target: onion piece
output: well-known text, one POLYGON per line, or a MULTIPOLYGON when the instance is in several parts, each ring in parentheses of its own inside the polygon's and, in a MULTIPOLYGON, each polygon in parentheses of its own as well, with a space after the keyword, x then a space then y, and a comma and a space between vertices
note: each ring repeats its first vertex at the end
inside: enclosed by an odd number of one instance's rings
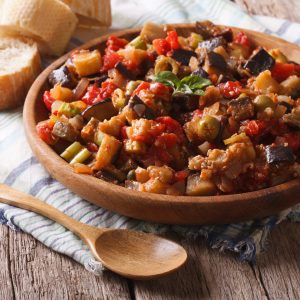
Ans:
POLYGON ((75 89, 73 99, 76 100, 81 100, 84 95, 85 94, 90 82, 89 81, 87 78, 82 78, 77 85, 75 89))

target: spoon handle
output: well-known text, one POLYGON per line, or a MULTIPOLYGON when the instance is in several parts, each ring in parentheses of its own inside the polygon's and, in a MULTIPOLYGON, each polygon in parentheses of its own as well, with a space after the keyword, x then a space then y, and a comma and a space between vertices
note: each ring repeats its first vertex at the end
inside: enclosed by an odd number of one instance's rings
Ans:
POLYGON ((37 213, 57 222, 67 228, 82 239, 86 240, 87 234, 91 237, 95 237, 99 236, 100 231, 106 229, 97 228, 84 224, 75 220, 63 213, 57 209, 38 199, 32 196, 22 192, 14 189, 4 184, 0 184, 0 202, 28 210, 37 213))

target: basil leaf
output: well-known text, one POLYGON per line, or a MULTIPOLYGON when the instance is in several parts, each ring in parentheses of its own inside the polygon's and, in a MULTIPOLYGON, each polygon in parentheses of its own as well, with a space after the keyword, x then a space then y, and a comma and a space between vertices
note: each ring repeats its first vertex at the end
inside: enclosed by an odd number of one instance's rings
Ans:
POLYGON ((194 90, 193 94, 196 95, 200 96, 204 95, 204 91, 201 89, 196 89, 198 90, 194 90))
POLYGON ((180 81, 175 74, 174 74, 170 71, 163 71, 158 74, 154 76, 154 81, 162 83, 168 86, 170 86, 174 88, 175 89, 180 85, 180 81))
POLYGON ((211 81, 208 79, 199 76, 191 75, 193 76, 188 76, 184 77, 181 81, 182 84, 186 84, 192 89, 201 89, 211 84, 211 81))

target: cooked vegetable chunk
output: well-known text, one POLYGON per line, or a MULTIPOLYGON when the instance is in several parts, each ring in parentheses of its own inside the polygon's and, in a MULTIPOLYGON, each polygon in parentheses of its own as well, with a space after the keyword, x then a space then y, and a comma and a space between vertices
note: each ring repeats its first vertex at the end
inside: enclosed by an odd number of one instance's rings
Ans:
POLYGON ((267 51, 262 48, 259 51, 252 56, 250 58, 244 66, 247 70, 248 68, 252 74, 257 75, 263 71, 271 69, 275 63, 274 59, 267 51))
POLYGON ((294 161, 294 157, 291 148, 283 146, 267 146, 266 149, 266 157, 267 163, 271 164, 286 163, 293 163, 294 161))
POLYGON ((104 121, 105 119, 109 120, 112 116, 117 115, 118 112, 113 105, 111 99, 107 98, 105 100, 92 105, 82 112, 82 116, 87 120, 89 120, 93 117, 100 121, 104 121))
POLYGON ((102 60, 100 52, 97 50, 91 51, 85 50, 81 50, 80 52, 74 55, 73 60, 72 58, 77 73, 81 76, 85 76, 94 74, 99 72, 102 65, 102 60))
POLYGON ((177 61, 183 64, 184 65, 188 66, 191 57, 197 57, 196 53, 193 51, 182 49, 174 49, 172 55, 173 58, 177 61))

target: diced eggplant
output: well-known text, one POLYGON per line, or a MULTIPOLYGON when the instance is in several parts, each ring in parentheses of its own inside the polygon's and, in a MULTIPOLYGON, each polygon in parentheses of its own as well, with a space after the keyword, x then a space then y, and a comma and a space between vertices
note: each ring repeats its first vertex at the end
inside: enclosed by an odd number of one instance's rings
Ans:
POLYGON ((207 55, 207 63, 209 67, 212 67, 218 70, 223 73, 224 72, 226 72, 227 68, 227 64, 223 56, 214 52, 209 52, 207 55))
POLYGON ((51 72, 48 78, 49 81, 52 86, 59 84, 64 87, 72 89, 76 87, 77 83, 77 79, 75 78, 74 74, 70 72, 70 71, 66 65, 64 65, 59 68, 51 72))
POLYGON ((191 57, 197 57, 196 53, 193 51, 188 50, 180 48, 178 49, 174 49, 172 55, 173 58, 177 61, 181 63, 186 66, 188 66, 191 57))
POLYGON ((193 174, 188 177, 187 182, 186 190, 186 194, 190 196, 205 196, 214 195, 216 192, 216 187, 214 183, 212 181, 200 179, 200 175, 198 174, 193 174))
POLYGON ((103 170, 107 172, 114 178, 120 182, 124 182, 124 181, 126 178, 127 177, 125 173, 120 170, 113 165, 109 165, 107 166, 103 169, 103 170))
POLYGON ((67 121, 60 121, 56 122, 53 128, 53 132, 52 130, 53 135, 62 139, 70 142, 74 142, 79 134, 79 131, 77 130, 66 120, 67 121))
POLYGON ((180 108, 180 111, 188 112, 193 111, 198 108, 199 104, 199 96, 194 95, 190 95, 182 94, 184 95, 179 94, 181 95, 174 95, 172 99, 174 104, 178 104, 180 108))
POLYGON ((89 81, 87 78, 82 78, 77 85, 74 92, 73 98, 74 100, 78 100, 82 99, 82 98, 86 92, 90 82, 89 81))
POLYGON ((193 71, 191 75, 202 77, 204 78, 208 78, 209 76, 209 74, 201 67, 200 66, 197 70, 193 71))
POLYGON ((155 115, 154 111, 149 107, 136 95, 134 97, 130 99, 128 104, 129 106, 129 108, 133 109, 138 116, 138 117, 148 119, 155 119, 156 116, 155 115))
POLYGON ((109 172, 104 170, 101 170, 97 172, 94 175, 95 177, 114 184, 118 184, 119 183, 117 179, 110 173, 109 172))
POLYGON ((113 116, 118 114, 118 112, 115 108, 112 103, 112 100, 109 98, 104 99, 104 100, 93 105, 88 107, 87 109, 82 112, 82 116, 87 120, 89 120, 93 117, 100 121, 101 122, 105 120, 105 119, 108 120, 113 116))
POLYGON ((226 46, 226 40, 222 37, 216 37, 209 40, 205 40, 205 41, 199 43, 198 47, 207 49, 207 51, 212 51, 216 48, 220 46, 226 46))
POLYGON ((196 29, 197 33, 201 34, 204 39, 207 39, 213 37, 222 36, 227 42, 231 42, 233 39, 233 34, 231 29, 226 27, 225 28, 223 27, 218 26, 209 21, 202 21, 200 22, 196 22, 196 29))
POLYGON ((295 161, 292 149, 290 147, 280 146, 266 146, 265 150, 266 156, 266 160, 268 164, 273 164, 286 163, 291 164, 295 161))
POLYGON ((118 62, 115 67, 120 73, 123 76, 127 79, 132 80, 134 80, 136 77, 134 73, 128 69, 127 68, 122 62, 118 62))
POLYGON ((242 98, 235 99, 230 101, 229 104, 229 108, 228 106, 227 112, 233 116, 235 120, 239 121, 243 120, 248 119, 254 116, 254 105, 250 99, 251 98, 246 97, 242 97, 242 98))
POLYGON ((244 68, 248 69, 252 74, 257 75, 261 73, 262 71, 269 70, 272 68, 275 63, 275 61, 273 57, 266 51, 262 48, 258 51, 258 52, 251 56, 244 66, 244 68))

